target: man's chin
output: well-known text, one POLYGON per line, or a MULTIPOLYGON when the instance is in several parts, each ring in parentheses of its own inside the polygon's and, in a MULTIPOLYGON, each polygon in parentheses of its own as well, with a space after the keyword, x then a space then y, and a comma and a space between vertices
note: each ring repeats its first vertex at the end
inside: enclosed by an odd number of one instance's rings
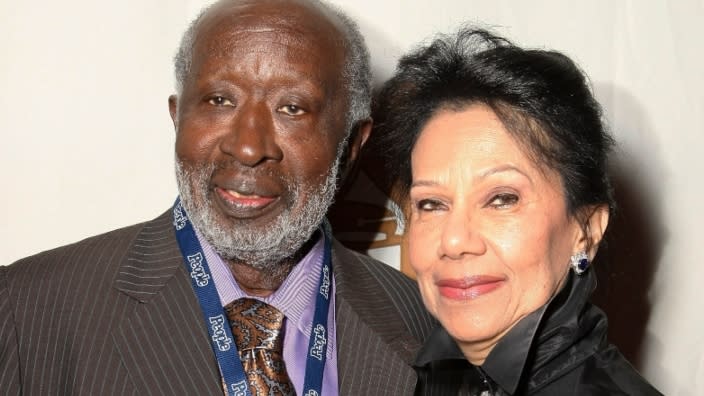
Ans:
POLYGON ((293 235, 299 230, 292 230, 288 227, 282 227, 278 223, 269 221, 263 222, 258 219, 239 219, 235 221, 231 220, 215 219, 211 217, 200 224, 195 224, 201 234, 222 258, 233 261, 259 263, 263 265, 268 262, 277 262, 284 258, 294 255, 297 249, 295 241, 308 239, 302 235, 293 235))
POLYGON ((202 235, 209 235, 208 240, 213 246, 233 253, 242 252, 246 254, 265 254, 269 250, 279 250, 285 242, 290 233, 289 227, 281 227, 280 223, 272 222, 263 222, 258 219, 247 219, 234 221, 230 220, 223 222, 217 222, 217 227, 209 226, 207 231, 202 233, 202 235))

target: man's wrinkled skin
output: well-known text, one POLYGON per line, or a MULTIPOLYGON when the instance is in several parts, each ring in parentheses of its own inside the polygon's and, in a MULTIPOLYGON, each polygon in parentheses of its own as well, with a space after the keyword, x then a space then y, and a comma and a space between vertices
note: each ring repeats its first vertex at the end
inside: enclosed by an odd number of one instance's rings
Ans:
POLYGON ((342 71, 346 60, 344 40, 337 20, 315 6, 304 2, 290 2, 258 1, 223 1, 210 8, 196 27, 191 67, 180 94, 169 98, 170 113, 176 130, 177 176, 182 199, 197 228, 228 263, 242 290, 254 295, 267 296, 277 289, 295 264, 309 248, 307 242, 327 212, 336 188, 340 158, 346 158, 345 165, 353 162, 370 129, 371 120, 361 123, 346 145, 349 98, 342 71))

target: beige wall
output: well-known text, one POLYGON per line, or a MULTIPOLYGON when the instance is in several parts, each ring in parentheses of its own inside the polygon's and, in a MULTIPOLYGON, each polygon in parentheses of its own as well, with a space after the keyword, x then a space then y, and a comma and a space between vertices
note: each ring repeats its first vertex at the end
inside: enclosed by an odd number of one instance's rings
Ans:
MULTIPOLYGON (((569 1, 447 0, 423 1, 335 0, 358 19, 370 45, 378 81, 389 76, 399 55, 434 31, 450 31, 465 19, 496 28, 521 44, 559 49, 574 57, 589 74, 621 148, 616 158, 626 221, 621 223, 614 247, 632 264, 643 261, 643 268, 632 267, 627 278, 614 262, 615 280, 607 286, 618 292, 632 288, 631 274, 637 281, 645 308, 641 349, 640 366, 647 377, 669 395, 704 395, 704 316, 699 313, 700 286, 704 278, 704 258, 699 227, 704 221, 704 185, 702 181, 704 136, 704 55, 699 38, 704 37, 704 5, 698 0, 658 1, 569 1)), ((0 232, 0 263, 7 264, 21 257, 118 227, 157 216, 174 200, 176 191, 172 169, 173 130, 167 111, 167 97, 172 91, 171 57, 182 29, 206 0, 164 0, 104 2, 81 0, 27 2, 0 0, 0 16, 0 166, 2 221, 0 232)))

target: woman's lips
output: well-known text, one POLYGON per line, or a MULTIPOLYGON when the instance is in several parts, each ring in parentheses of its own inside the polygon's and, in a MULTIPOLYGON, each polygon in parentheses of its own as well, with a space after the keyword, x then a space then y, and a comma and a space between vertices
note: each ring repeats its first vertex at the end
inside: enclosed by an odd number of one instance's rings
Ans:
POLYGON ((458 279, 445 279, 437 281, 436 284, 441 295, 447 298, 458 300, 463 300, 474 299, 491 292, 495 290, 504 284, 505 278, 501 277, 489 276, 480 275, 458 279))

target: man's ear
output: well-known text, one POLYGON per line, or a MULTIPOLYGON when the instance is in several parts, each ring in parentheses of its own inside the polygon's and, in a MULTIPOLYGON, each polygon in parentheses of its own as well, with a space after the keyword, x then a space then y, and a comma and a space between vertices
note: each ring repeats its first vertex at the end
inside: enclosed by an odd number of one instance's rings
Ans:
POLYGON ((178 108, 177 104, 178 98, 176 95, 170 95, 168 99, 169 109, 170 115, 176 132, 178 129, 178 112, 177 108, 178 108))
POLYGON ((342 180, 346 180, 348 178, 358 159, 362 148, 370 135, 373 123, 371 118, 364 119, 356 124, 353 131, 351 131, 344 156, 341 171, 342 180))
POLYGON ((587 207, 578 218, 582 226, 581 238, 577 241, 578 246, 575 250, 575 254, 578 251, 585 251, 591 262, 596 255, 598 248, 607 228, 609 220, 609 209, 607 205, 600 205, 587 207))
POLYGON ((368 139, 370 135, 373 123, 371 118, 367 118, 359 123, 357 126, 357 130, 351 134, 350 139, 348 146, 348 161, 351 167, 355 164, 359 156, 360 151, 368 139))

